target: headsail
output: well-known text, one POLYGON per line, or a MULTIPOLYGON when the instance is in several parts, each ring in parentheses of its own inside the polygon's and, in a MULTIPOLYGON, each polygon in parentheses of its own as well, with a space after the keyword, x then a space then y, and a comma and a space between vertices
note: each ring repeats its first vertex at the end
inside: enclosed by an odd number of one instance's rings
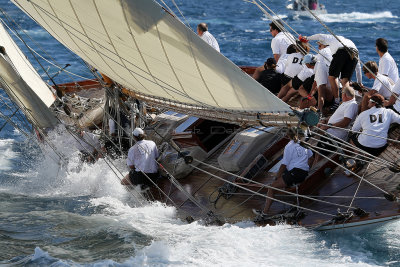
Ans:
POLYGON ((129 90, 145 95, 180 103, 220 110, 229 110, 235 112, 287 113, 291 111, 289 106, 276 97, 221 54, 217 52, 177 19, 152 0, 102 0, 90 1, 72 0, 68 1, 46 0, 14 0, 12 1, 42 26, 53 36, 83 59, 129 90))
POLYGON ((12 100, 22 109, 24 113, 34 125, 40 128, 44 128, 51 127, 57 124, 57 120, 49 109, 49 106, 54 102, 55 98, 49 88, 44 82, 8 33, 2 24, 0 22, 0 44, 5 48, 6 56, 0 55, 0 83, 12 100))

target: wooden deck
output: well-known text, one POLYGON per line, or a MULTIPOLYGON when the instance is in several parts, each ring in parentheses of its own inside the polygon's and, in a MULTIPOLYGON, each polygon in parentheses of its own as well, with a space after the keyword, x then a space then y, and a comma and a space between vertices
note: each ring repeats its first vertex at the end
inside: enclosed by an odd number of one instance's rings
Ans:
MULTIPOLYGON (((400 207, 396 201, 392 202, 385 199, 383 193, 379 190, 365 182, 360 183, 360 179, 354 176, 346 176, 341 168, 327 160, 323 160, 310 171, 310 177, 299 186, 299 193, 328 202, 348 206, 352 203, 352 207, 362 208, 368 215, 363 216, 354 216, 345 222, 355 222, 391 216, 400 215, 400 207), (335 171, 328 177, 325 173, 326 168, 331 168, 335 171), (359 185, 357 198, 352 202, 354 196, 359 185)), ((204 206, 206 210, 201 209, 166 179, 161 182, 160 186, 164 192, 168 193, 169 197, 174 201, 175 205, 185 211, 181 216, 191 215, 196 219, 207 217, 207 212, 212 211, 221 221, 232 222, 254 220, 255 216, 252 212, 252 208, 262 209, 265 202, 265 197, 255 195, 243 189, 239 188, 227 199, 222 195, 214 205, 213 201, 218 197, 218 188, 223 186, 224 182, 212 176, 195 169, 189 176, 179 181, 188 193, 204 206)), ((304 211, 304 218, 297 223, 306 227, 314 227, 329 220, 338 213, 338 207, 341 212, 346 212, 347 208, 300 198, 300 206, 309 209, 304 211), (322 214, 318 212, 326 213, 331 215, 322 214)), ((400 174, 396 174, 378 164, 371 162, 370 166, 366 165, 357 173, 362 177, 377 186, 397 195, 399 191, 395 188, 399 185, 400 174)), ((273 166, 282 154, 282 149, 288 140, 284 138, 263 153, 269 161, 269 167, 273 166)), ((275 177, 275 173, 264 171, 253 180, 263 184, 270 184, 275 177)), ((265 195, 267 190, 260 185, 238 181, 238 185, 265 195)), ((230 181, 235 183, 236 177, 205 166, 198 167, 230 181)), ((276 214, 289 210, 290 206, 282 203, 274 202, 271 207, 271 213, 276 214)), ((398 155, 400 151, 396 146, 390 146, 381 156, 386 159, 393 159, 393 155, 398 155)), ((277 193, 276 198, 286 202, 296 204, 296 197, 281 193, 277 193)), ((218 151, 205 162, 218 167, 217 158, 220 151, 218 151)), ((171 201, 166 201, 165 196, 157 199, 172 206, 171 201)), ((333 160, 338 161, 339 157, 335 156, 333 160)), ((157 195, 154 188, 152 194, 157 195)), ((398 132, 392 133, 398 136, 398 132)), ((293 187, 290 191, 295 192, 293 187)))

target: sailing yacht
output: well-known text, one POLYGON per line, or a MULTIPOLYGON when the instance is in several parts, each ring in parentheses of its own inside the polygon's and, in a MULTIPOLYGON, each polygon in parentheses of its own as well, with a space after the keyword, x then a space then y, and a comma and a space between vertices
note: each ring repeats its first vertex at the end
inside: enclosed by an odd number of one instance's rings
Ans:
MULTIPOLYGON (((398 190, 396 184, 398 166, 393 155, 398 154, 398 146, 392 145, 378 158, 358 152, 350 155, 348 144, 339 140, 335 144, 342 149, 321 160, 310 172, 308 178, 299 185, 279 191, 271 210, 273 215, 255 219, 251 209, 262 207, 267 197, 266 192, 279 169, 284 147, 289 141, 285 134, 289 127, 294 127, 303 143, 316 153, 314 137, 326 134, 315 127, 320 117, 313 109, 301 110, 290 107, 249 76, 255 68, 240 68, 199 38, 192 30, 184 25, 171 11, 151 0, 64 1, 12 0, 16 5, 65 46, 85 61, 91 68, 97 80, 47 86, 42 86, 38 94, 28 82, 31 78, 22 76, 20 64, 11 57, 12 43, 4 45, 9 58, 4 57, 4 70, 18 69, 13 73, 1 72, 2 85, 26 115, 44 141, 51 143, 46 137, 46 130, 58 123, 69 126, 68 131, 79 139, 73 127, 88 127, 100 131, 106 141, 123 153, 122 144, 127 139, 131 146, 134 141, 128 128, 143 127, 150 138, 156 142, 161 152, 158 161, 162 177, 153 187, 142 192, 145 197, 177 207, 181 216, 189 221, 202 220, 210 224, 253 220, 260 225, 288 223, 324 231, 374 226, 400 218, 400 210, 397 201, 398 190), (30 97, 12 96, 17 91, 32 92, 41 100, 29 101, 30 97), (118 128, 116 138, 109 133, 110 120, 115 122, 118 128), (349 163, 355 156, 362 164, 357 167, 349 163), (130 127, 125 127, 121 121, 124 116, 128 118, 130 127), (25 86, 11 87, 19 80, 25 86)), ((394 126, 389 136, 393 141, 397 138, 399 129, 394 126)), ((112 165, 112 158, 105 154, 105 160, 112 165)))

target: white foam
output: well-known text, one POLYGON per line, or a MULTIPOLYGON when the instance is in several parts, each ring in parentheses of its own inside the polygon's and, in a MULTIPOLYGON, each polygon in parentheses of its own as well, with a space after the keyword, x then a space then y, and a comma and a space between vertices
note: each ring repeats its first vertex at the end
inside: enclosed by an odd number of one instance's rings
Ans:
POLYGON ((373 23, 383 21, 389 21, 395 19, 399 18, 398 17, 394 15, 389 11, 384 11, 382 12, 369 13, 353 12, 349 13, 331 14, 323 14, 319 15, 319 17, 322 21, 330 23, 335 22, 341 22, 348 23, 352 22, 359 23, 373 23))
POLYGON ((8 171, 12 169, 11 162, 11 160, 16 158, 19 154, 17 153, 12 150, 12 146, 15 140, 11 139, 2 139, 4 140, 0 140, 0 171, 8 171))
POLYGON ((205 226, 198 222, 186 224, 175 217, 175 209, 158 203, 143 207, 131 207, 112 198, 100 198, 91 200, 93 205, 107 206, 107 216, 113 218, 115 224, 133 227, 131 231, 138 231, 147 236, 153 236, 152 244, 143 247, 138 244, 132 244, 137 250, 136 255, 123 264, 138 266, 274 266, 292 266, 295 261, 297 266, 374 266, 367 252, 356 250, 359 248, 352 248, 349 253, 334 246, 330 247, 317 233, 302 228, 283 225, 277 226, 257 227, 251 222, 243 222, 236 224, 226 224, 222 226, 205 226))
MULTIPOLYGON (((32 171, 28 181, 15 186, 20 193, 50 196, 80 196, 87 195, 91 197, 90 203, 95 207, 101 207, 102 212, 91 215, 93 220, 100 220, 105 230, 115 232, 123 237, 127 236, 126 229, 130 227, 132 232, 138 232, 153 239, 150 245, 137 243, 127 238, 125 242, 130 242, 135 249, 135 255, 121 264, 130 266, 289 266, 296 262, 296 266, 373 266, 372 256, 367 252, 357 247, 345 250, 341 250, 335 246, 330 246, 314 232, 301 228, 284 225, 272 227, 257 227, 251 222, 242 222, 234 225, 228 224, 221 226, 205 226, 198 222, 188 224, 177 218, 175 208, 158 203, 149 204, 142 206, 124 188, 104 160, 100 160, 94 164, 80 166, 76 151, 71 144, 72 140, 63 132, 49 134, 58 152, 62 152, 70 160, 61 168, 52 157, 56 157, 49 147, 45 147, 46 155, 36 169, 32 171)), ((32 259, 36 262, 54 261, 51 255, 37 247, 32 259)), ((121 170, 126 170, 125 160, 117 160, 112 163, 121 170)), ((101 265, 114 265, 113 261, 109 259, 95 263, 101 265)))

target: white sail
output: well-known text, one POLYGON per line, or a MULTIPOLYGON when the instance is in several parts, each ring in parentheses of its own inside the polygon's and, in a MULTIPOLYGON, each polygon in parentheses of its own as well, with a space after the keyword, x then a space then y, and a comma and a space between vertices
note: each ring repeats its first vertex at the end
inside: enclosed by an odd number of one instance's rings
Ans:
POLYGON ((30 121, 34 125, 39 128, 46 128, 55 126, 58 122, 49 107, 54 102, 55 98, 47 85, 45 84, 36 71, 26 58, 25 56, 12 39, 1 23, 0 24, 0 43, 5 49, 5 55, 0 54, 0 83, 2 88, 6 91, 9 96, 19 107, 30 121))
POLYGON ((7 93, 12 100, 18 105, 26 116, 36 127, 41 128, 46 128, 55 126, 57 123, 57 121, 53 114, 50 110, 22 78, 14 68, 14 65, 10 63, 7 58, 0 54, 0 83, 2 87, 7 93))
POLYGON ((290 112, 290 107, 276 97, 221 54, 217 52, 177 19, 152 0, 50 0, 14 0, 12 1, 57 39, 83 59, 129 90, 173 101, 211 108, 255 112, 290 112))
POLYGON ((4 27, 2 23, 0 23, 0 45, 5 47, 7 55, 11 61, 14 67, 19 74, 22 78, 33 91, 43 102, 49 108, 55 100, 55 97, 46 84, 42 79, 26 57, 13 40, 4 27))

